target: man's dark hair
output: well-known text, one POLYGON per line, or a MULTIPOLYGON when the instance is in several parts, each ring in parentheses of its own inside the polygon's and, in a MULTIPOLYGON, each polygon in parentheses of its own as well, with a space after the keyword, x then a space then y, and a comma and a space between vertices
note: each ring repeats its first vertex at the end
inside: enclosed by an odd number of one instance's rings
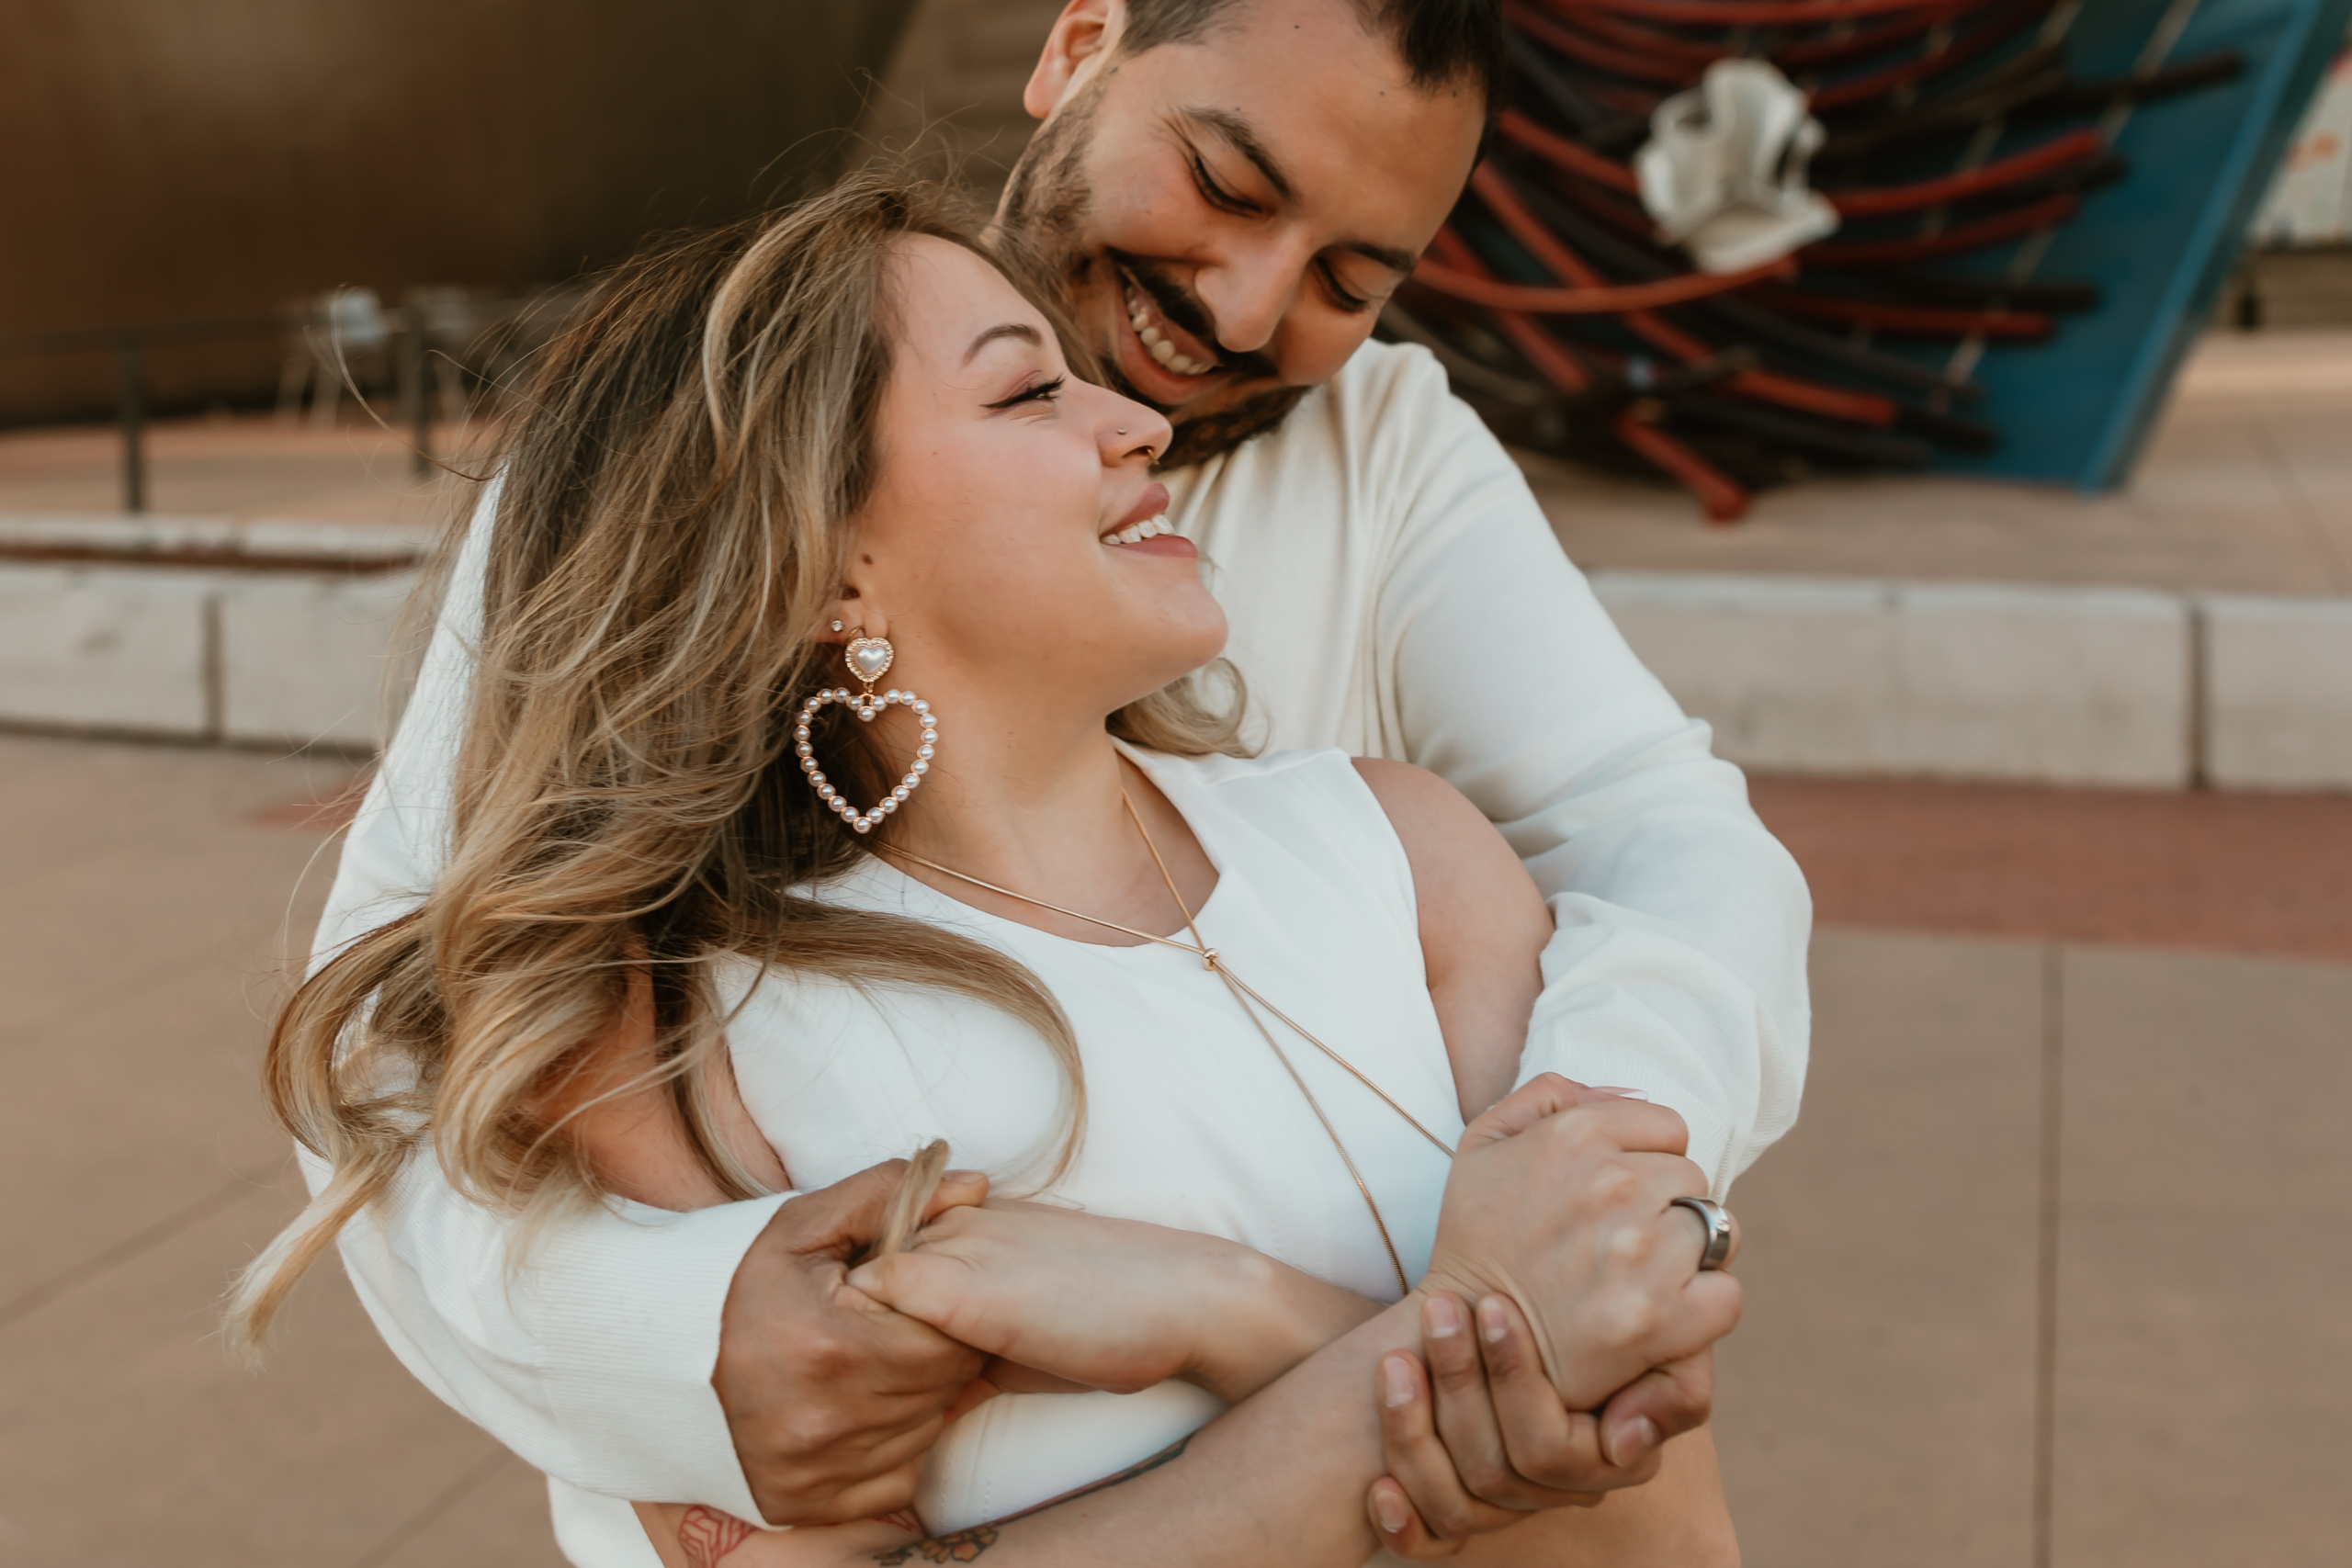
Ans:
MULTIPOLYGON (((1490 115, 1504 104, 1504 43, 1498 0, 1349 0, 1368 29, 1395 45, 1414 86, 1429 91, 1467 78, 1479 88, 1490 115)), ((1251 0, 1129 0, 1126 25, 1120 47, 1125 53, 1138 54, 1163 44, 1195 41, 1251 0)))

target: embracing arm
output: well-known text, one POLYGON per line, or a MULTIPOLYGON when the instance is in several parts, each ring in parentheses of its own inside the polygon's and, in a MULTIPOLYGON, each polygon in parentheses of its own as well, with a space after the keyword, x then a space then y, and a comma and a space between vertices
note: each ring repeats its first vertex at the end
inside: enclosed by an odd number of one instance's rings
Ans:
POLYGON ((1408 516, 1381 597, 1379 639, 1394 671, 1382 749, 1445 777, 1498 827, 1551 904, 1556 922, 1519 1080, 1548 1069, 1584 1082, 1629 1085, 1684 1114, 1691 1149, 1718 1194, 1795 1120, 1810 1030, 1804 963, 1811 904, 1796 864, 1753 814, 1739 770, 1710 754, 1708 726, 1689 718, 1640 663, 1557 544, 1514 463, 1422 354, 1400 352, 1385 420, 1412 434, 1400 472, 1387 478, 1408 516))
MULTIPOLYGON (((1363 1510, 1366 1489, 1385 1468, 1379 1403, 1365 1397, 1421 1339, 1420 1305, 1431 1295, 1510 1301, 1527 1318, 1532 1363, 1543 1367, 1554 1400, 1569 1410, 1589 1411, 1650 1366, 1690 1356, 1736 1321, 1738 1287, 1723 1275, 1694 1276, 1688 1228, 1665 1204, 1702 1184, 1696 1168, 1670 1153, 1682 1143, 1679 1119, 1655 1107, 1588 1098, 1555 1077, 1532 1084, 1472 1126, 1451 1177, 1430 1271, 1414 1293, 1337 1340, 1199 1432, 1180 1450, 1119 1482, 1032 1513, 925 1542, 884 1521, 838 1531, 749 1534, 724 1527, 730 1568, 823 1568, 865 1562, 964 1561, 994 1551, 1008 1564, 1140 1562, 1295 1567, 1362 1563, 1378 1545, 1363 1510)), ((675 1509, 643 1510, 668 1562, 706 1567, 712 1518, 675 1509)), ((929 1243, 888 1268, 938 1275, 949 1295, 978 1277, 957 1263, 931 1258, 929 1243)), ((1580 1447, 1597 1450, 1599 1421, 1570 1416, 1580 1447)))
MULTIPOLYGON (((339 1248, 360 1299, 394 1352, 427 1387, 537 1467, 579 1488, 610 1495, 690 1498, 744 1513, 753 1509, 712 1382, 724 1306, 737 1266, 775 1213, 781 1199, 686 1215, 599 1209, 563 1219, 532 1242, 527 1271, 508 1267, 518 1242, 514 1223, 452 1189, 434 1158, 419 1157, 386 1197, 346 1227, 339 1248)), ((454 764, 465 714, 483 561, 498 489, 486 487, 449 577, 447 597, 405 713, 346 838, 314 946, 314 964, 410 907, 441 865, 454 764)), ((326 1179, 326 1167, 307 1156, 302 1166, 314 1189, 326 1179)))
MULTIPOLYGON (((358 1296, 396 1355, 429 1389, 538 1469, 579 1489, 613 1496, 690 1500, 741 1517, 786 1520, 854 1517, 901 1503, 912 1491, 906 1465, 936 1434, 939 1409, 969 1377, 978 1359, 920 1324, 842 1307, 838 1284, 851 1250, 868 1235, 889 1185, 887 1171, 804 1197, 786 1194, 680 1213, 623 1202, 567 1214, 525 1243, 514 1222, 455 1190, 430 1156, 417 1158, 388 1194, 346 1227, 339 1247, 358 1296), (937 1386, 945 1395, 908 1399, 903 1389, 937 1386), (898 1391, 895 1404, 872 1391, 877 1377, 898 1391)), ((496 481, 477 503, 406 712, 348 834, 315 944, 316 962, 410 907, 441 864, 496 481)), ((303 1172, 315 1191, 330 1173, 306 1155, 303 1172)))

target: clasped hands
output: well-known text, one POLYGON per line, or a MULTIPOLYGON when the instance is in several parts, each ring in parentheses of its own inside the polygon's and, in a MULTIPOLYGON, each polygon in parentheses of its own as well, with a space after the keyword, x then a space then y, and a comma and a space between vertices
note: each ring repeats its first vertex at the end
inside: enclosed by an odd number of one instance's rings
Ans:
POLYGON ((1389 1549, 1408 1557, 1438 1557, 1541 1508, 1589 1504, 1655 1475, 1663 1442, 1705 1423, 1712 1402, 1709 1348, 1737 1322, 1740 1288, 1727 1274, 1697 1272, 1698 1226, 1671 1199, 1706 1191, 1675 1112, 1545 1075, 1470 1123, 1450 1174, 1430 1268, 1402 1308, 1384 1308, 1221 1238, 988 1197, 985 1177, 956 1172, 941 1184, 918 1247, 891 1259, 860 1262, 903 1167, 895 1161, 786 1203, 741 1266, 728 1300, 715 1382, 753 1495, 771 1524, 828 1524, 870 1517, 908 1506, 920 1462, 952 1417, 995 1392, 1087 1387, 1127 1392, 1182 1377, 1235 1404, 1381 1311, 1418 1310, 1424 1352, 1384 1357, 1376 1388, 1386 1470, 1365 1498, 1372 1524, 1389 1549))

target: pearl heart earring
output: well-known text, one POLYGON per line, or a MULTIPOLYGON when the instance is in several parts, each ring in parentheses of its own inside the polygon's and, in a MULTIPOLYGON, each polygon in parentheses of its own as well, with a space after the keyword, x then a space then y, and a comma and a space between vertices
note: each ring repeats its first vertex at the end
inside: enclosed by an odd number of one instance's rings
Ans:
POLYGON ((896 653, 888 639, 865 637, 861 626, 855 628, 844 650, 844 661, 865 689, 854 695, 844 687, 821 691, 806 699, 794 733, 799 764, 821 800, 858 833, 866 834, 881 818, 894 812, 917 789, 929 768, 937 740, 937 724, 929 704, 910 691, 892 689, 876 696, 872 682, 888 671, 896 653), (921 739, 909 771, 888 795, 871 809, 861 812, 842 797, 819 766, 812 748, 810 721, 822 707, 831 703, 843 704, 868 724, 890 705, 907 705, 922 723, 921 739))

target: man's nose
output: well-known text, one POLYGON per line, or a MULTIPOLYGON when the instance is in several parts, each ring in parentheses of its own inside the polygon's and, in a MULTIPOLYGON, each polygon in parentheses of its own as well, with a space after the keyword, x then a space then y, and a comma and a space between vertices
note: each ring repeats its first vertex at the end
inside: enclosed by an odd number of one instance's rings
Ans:
POLYGON ((1232 255, 1219 265, 1195 274, 1194 288, 1216 326, 1217 348, 1234 355, 1261 351, 1271 343, 1296 295, 1306 262, 1292 247, 1271 243, 1232 255))

